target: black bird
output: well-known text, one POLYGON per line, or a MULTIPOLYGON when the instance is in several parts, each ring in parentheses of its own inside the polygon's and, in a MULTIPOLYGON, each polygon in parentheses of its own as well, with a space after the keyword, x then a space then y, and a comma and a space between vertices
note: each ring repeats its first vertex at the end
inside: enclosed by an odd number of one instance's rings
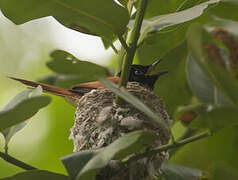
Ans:
MULTIPOLYGON (((41 86, 44 92, 51 94, 57 95, 58 96, 70 98, 77 99, 81 98, 84 94, 90 92, 91 90, 100 88, 104 87, 102 83, 100 81, 96 81, 78 84, 74 85, 71 89, 65 89, 50 85, 38 82, 31 81, 13 77, 8 77, 14 80, 18 81, 28 86, 34 87, 41 86)), ((151 74, 151 71, 153 71, 157 65, 161 60, 157 60, 157 61, 150 65, 145 66, 143 65, 132 65, 131 70, 129 76, 129 80, 127 81, 131 82, 135 81, 139 83, 140 83, 140 85, 145 87, 151 90, 153 90, 155 82, 159 77, 160 76, 167 73, 167 71, 151 74)), ((107 79, 116 84, 120 83, 119 82, 119 78, 121 74, 121 71, 117 76, 113 77, 108 77, 107 79)))

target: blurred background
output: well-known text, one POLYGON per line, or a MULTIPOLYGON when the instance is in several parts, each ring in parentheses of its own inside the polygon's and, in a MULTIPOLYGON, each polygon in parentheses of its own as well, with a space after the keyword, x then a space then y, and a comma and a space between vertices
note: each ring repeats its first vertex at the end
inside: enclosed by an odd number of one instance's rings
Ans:
MULTIPOLYGON (((81 60, 87 60, 105 66, 113 65, 114 61, 114 54, 111 49, 105 50, 100 38, 87 35, 71 30, 58 23, 51 17, 34 20, 24 24, 17 26, 0 14, 0 60, 1 64, 0 69, 0 108, 3 108, 9 101, 13 97, 20 92, 26 87, 5 77, 11 76, 34 80, 52 73, 46 66, 46 62, 50 60, 50 53, 57 49, 64 50, 72 54, 81 60)), ((72 141, 69 141, 70 129, 73 125, 75 108, 62 98, 52 96, 52 102, 45 108, 41 109, 18 134, 11 139, 9 146, 9 154, 27 163, 40 169, 44 169, 66 174, 60 158, 68 154, 72 153, 73 147, 72 141)), ((155 58, 159 58, 163 57, 164 61, 160 65, 159 69, 169 71, 168 75, 158 80, 155 92, 167 102, 167 109, 172 115, 178 106, 194 104, 198 103, 199 97, 196 97, 196 89, 203 94, 205 92, 206 97, 210 97, 209 91, 203 89, 199 87, 192 89, 187 81, 190 76, 187 71, 187 56, 188 52, 185 38, 188 27, 195 22, 206 23, 211 20, 210 16, 214 17, 214 15, 208 13, 190 22, 174 26, 175 31, 171 28, 162 31, 148 36, 138 50, 137 57, 139 62, 146 64, 153 62, 155 58)), ((181 148, 169 159, 169 163, 173 163, 193 168, 198 168, 214 175, 213 180, 238 180, 238 161, 237 154, 238 146, 237 139, 238 135, 237 124, 226 125, 212 136, 186 145, 181 148)), ((235 3, 228 6, 219 6, 213 13, 221 18, 225 19, 213 18, 209 27, 221 26, 233 34, 237 41, 238 17, 237 15, 238 5, 234 0, 223 0, 235 3)), ((170 12, 175 12, 172 6, 167 6, 167 1, 163 1, 153 0, 148 9, 147 17, 170 12), (161 12, 157 12, 157 7, 162 7, 161 12)), ((9 176, 24 171, 0 159, 0 178, 9 176)), ((184 132, 185 128, 178 120, 173 127, 174 136, 178 137, 184 132)), ((204 83, 202 78, 199 73, 199 68, 194 68, 192 74, 198 78, 193 80, 194 84, 204 83)), ((238 116, 232 117, 232 115, 223 113, 226 115, 221 117, 224 122, 237 118, 238 116)), ((3 151, 4 139, 0 134, 0 150, 3 151)), ((212 122, 216 125, 216 121, 221 116, 217 116, 212 122)), ((178 3, 182 1, 169 1, 178 3)), ((194 1, 183 1, 186 2, 196 2, 194 1)), ((224 46, 223 49, 228 50, 224 46)))
MULTIPOLYGON (((80 33, 69 29, 63 26, 51 17, 44 18, 36 20, 17 26, 4 17, 0 11, 0 64, 0 108, 2 109, 16 94, 25 89, 24 86, 5 77, 11 76, 34 80, 40 77, 51 74, 50 70, 46 67, 45 63, 50 60, 49 54, 54 50, 59 49, 67 51, 80 59, 94 62, 101 65, 106 66, 113 55, 112 49, 105 50, 100 38, 80 33)), ((55 172, 66 173, 59 158, 72 152, 73 146, 72 141, 68 139, 70 133, 70 129, 73 125, 74 115, 75 108, 65 100, 56 96, 52 96, 52 102, 47 107, 43 109, 30 119, 28 124, 11 139, 9 146, 9 154, 41 169, 51 170, 55 172)), ((0 159, 0 178, 12 175, 23 170, 0 159)), ((3 151, 4 143, 3 135, 0 135, 0 150, 3 151)))

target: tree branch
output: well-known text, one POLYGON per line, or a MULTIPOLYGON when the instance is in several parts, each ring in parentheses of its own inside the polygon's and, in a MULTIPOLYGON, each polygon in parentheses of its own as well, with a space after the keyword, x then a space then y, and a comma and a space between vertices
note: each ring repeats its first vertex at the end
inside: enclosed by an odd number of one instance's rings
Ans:
POLYGON ((126 161, 126 163, 130 163, 130 162, 134 161, 150 156, 158 153, 164 151, 175 148, 177 148, 186 144, 190 143, 194 141, 196 141, 211 135, 211 132, 209 131, 205 131, 205 132, 198 134, 188 138, 184 139, 180 141, 178 141, 172 144, 163 145, 152 150, 138 155, 132 157, 126 161))
POLYGON ((14 165, 26 170, 31 170, 38 169, 21 161, 9 155, 2 152, 0 152, 0 157, 6 161, 14 165))
MULTIPOLYGON (((119 87, 124 86, 126 86, 127 82, 128 82, 129 76, 130 71, 133 60, 137 47, 137 43, 139 38, 140 32, 141 27, 145 12, 147 6, 148 0, 140 0, 139 2, 139 6, 136 14, 135 23, 131 33, 131 36, 129 42, 129 48, 126 55, 125 59, 123 63, 122 72, 119 84, 119 87)), ((123 101, 117 96, 116 99, 115 103, 119 104, 123 101)))

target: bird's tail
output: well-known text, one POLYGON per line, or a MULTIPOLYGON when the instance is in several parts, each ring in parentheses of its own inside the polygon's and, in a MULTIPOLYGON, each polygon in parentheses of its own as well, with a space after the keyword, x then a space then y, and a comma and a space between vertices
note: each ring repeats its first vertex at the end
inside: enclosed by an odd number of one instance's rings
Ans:
POLYGON ((9 77, 10 79, 18 81, 28 86, 32 87, 36 87, 40 85, 42 88, 44 93, 45 92, 51 94, 53 94, 57 96, 65 97, 69 98, 78 99, 82 97, 82 94, 75 92, 73 92, 69 90, 57 87, 43 83, 31 81, 18 78, 13 77, 9 77))

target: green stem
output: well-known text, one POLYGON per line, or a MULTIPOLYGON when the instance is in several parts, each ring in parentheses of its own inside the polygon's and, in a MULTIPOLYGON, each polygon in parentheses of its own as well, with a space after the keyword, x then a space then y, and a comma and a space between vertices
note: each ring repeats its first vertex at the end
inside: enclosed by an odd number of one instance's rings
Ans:
POLYGON ((38 169, 21 161, 9 155, 2 152, 0 152, 0 157, 6 161, 14 165, 26 170, 31 170, 38 169))
POLYGON ((138 155, 131 157, 128 161, 127 159, 126 163, 130 163, 130 162, 138 160, 152 155, 159 153, 163 151, 168 151, 166 150, 177 148, 186 144, 190 143, 194 141, 196 141, 211 135, 211 133, 210 131, 206 131, 204 132, 203 132, 199 134, 193 136, 182 140, 172 144, 163 145, 152 150, 138 155))
POLYGON ((113 43, 110 45, 111 47, 115 53, 116 54, 118 54, 118 50, 116 48, 113 43))
MULTIPOLYGON (((194 135, 197 130, 198 129, 194 129, 188 128, 183 134, 182 136, 177 139, 177 141, 180 141, 188 138, 194 135)), ((169 155, 170 157, 174 155, 177 151, 177 149, 170 149, 169 151, 169 155)))
POLYGON ((122 35, 118 35, 118 38, 122 46, 123 46, 127 53, 129 52, 129 48, 125 40, 122 35))
MULTIPOLYGON (((122 73, 120 78, 119 87, 124 86, 126 86, 127 82, 128 82, 129 76, 130 71, 133 60, 137 47, 137 43, 139 38, 140 32, 141 27, 145 12, 148 1, 149 0, 140 0, 139 2, 139 6, 137 12, 134 26, 132 30, 129 42, 129 48, 126 55, 124 62, 123 60, 122 73)), ((122 101, 117 95, 115 103, 120 104, 122 101)))

